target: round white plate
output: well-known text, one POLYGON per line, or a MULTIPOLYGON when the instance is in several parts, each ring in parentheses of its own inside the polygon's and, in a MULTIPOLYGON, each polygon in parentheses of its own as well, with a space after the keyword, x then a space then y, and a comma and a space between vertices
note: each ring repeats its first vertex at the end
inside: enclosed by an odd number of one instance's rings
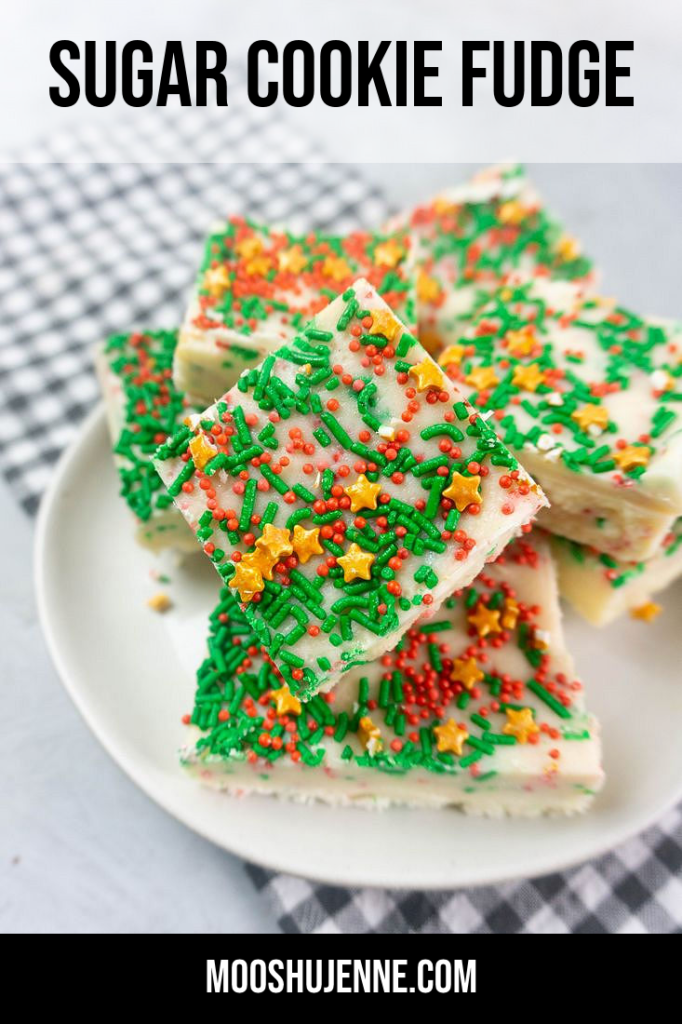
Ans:
POLYGON ((83 717, 112 757, 147 794, 188 826, 232 852, 267 867, 347 886, 366 885, 428 889, 492 883, 559 870, 604 852, 646 827, 682 796, 682 690, 679 629, 682 587, 667 592, 665 613, 650 627, 627 619, 604 631, 594 631, 569 614, 566 631, 593 708, 602 720, 607 784, 588 814, 577 818, 528 820, 468 818, 456 811, 391 810, 383 812, 288 803, 257 796, 237 799, 201 787, 182 773, 175 756, 182 737, 181 715, 192 707, 193 670, 202 654, 207 615, 216 599, 220 581, 207 560, 196 556, 168 569, 172 581, 162 586, 153 579, 160 560, 136 547, 126 507, 117 498, 118 485, 111 459, 102 409, 90 416, 78 440, 62 460, 41 508, 36 543, 36 586, 42 624, 58 671, 83 717), (175 607, 164 616, 147 609, 147 598, 161 588, 171 596, 175 607))

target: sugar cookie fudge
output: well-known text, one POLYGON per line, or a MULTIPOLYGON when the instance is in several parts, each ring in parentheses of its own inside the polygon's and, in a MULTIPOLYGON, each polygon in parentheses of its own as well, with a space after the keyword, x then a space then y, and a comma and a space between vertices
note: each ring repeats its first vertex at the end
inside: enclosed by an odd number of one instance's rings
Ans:
POLYGON ((467 588, 446 600, 434 617, 412 626, 394 651, 345 677, 336 690, 302 705, 269 662, 258 654, 258 639, 226 588, 211 618, 207 657, 198 673, 196 699, 181 760, 190 773, 206 784, 236 794, 259 793, 373 808, 394 804, 425 806, 455 805, 475 815, 533 815, 584 811, 603 782, 598 724, 585 708, 582 685, 577 679, 563 640, 554 573, 546 542, 516 541, 467 588))
POLYGON ((627 611, 635 617, 647 621, 654 618, 662 608, 652 601, 652 597, 682 575, 682 517, 676 521, 664 540, 658 553, 646 561, 634 562, 621 562, 597 550, 560 537, 552 538, 552 548, 558 568, 560 592, 587 621, 596 626, 605 626, 627 611))
POLYGON ((472 320, 463 337, 440 355, 440 365, 477 409, 492 416, 490 421, 502 439, 544 487, 552 506, 539 519, 548 530, 594 547, 621 560, 636 561, 654 556, 682 508, 682 330, 678 325, 644 319, 606 299, 578 297, 573 289, 560 282, 532 281, 500 289, 472 320))
POLYGON ((465 403, 438 367, 366 280, 358 280, 314 319, 293 341, 246 374, 220 401, 179 430, 154 456, 159 474, 222 577, 239 598, 262 646, 298 697, 332 687, 347 670, 389 650, 425 608, 434 610, 453 590, 470 582, 485 564, 545 503, 544 496, 481 418, 465 403))
POLYGON ((191 409, 172 381, 172 362, 178 334, 174 331, 151 332, 114 335, 95 352, 95 362, 106 411, 115 460, 121 484, 121 493, 137 522, 136 539, 144 546, 156 551, 169 547, 184 552, 196 551, 196 542, 163 486, 150 460, 158 445, 174 432, 191 409))
POLYGON ((405 264, 411 237, 405 230, 386 236, 357 232, 344 237, 313 232, 301 237, 236 216, 215 226, 206 243, 202 264, 182 327, 175 359, 175 384, 186 393, 210 403, 231 388, 243 370, 252 368, 294 335, 315 315, 359 277, 367 278, 408 326, 414 326, 413 291, 405 264))
POLYGON ((410 253, 410 266, 415 277, 420 342, 433 354, 458 340, 466 320, 490 291, 496 288, 513 274, 522 273, 555 280, 570 281, 585 290, 592 286, 595 277, 591 262, 581 253, 579 244, 545 208, 538 194, 526 178, 523 169, 518 166, 492 167, 476 175, 465 185, 447 190, 426 205, 394 218, 388 226, 393 230, 410 230, 413 242, 410 253))

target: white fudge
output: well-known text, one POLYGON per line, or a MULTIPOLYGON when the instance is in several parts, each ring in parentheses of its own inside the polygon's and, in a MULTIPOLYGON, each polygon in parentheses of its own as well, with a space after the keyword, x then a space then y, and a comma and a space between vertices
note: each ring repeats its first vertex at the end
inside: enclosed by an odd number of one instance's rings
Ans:
POLYGON ((500 289, 477 314, 458 343, 447 348, 439 357, 442 367, 478 410, 487 415, 500 437, 544 487, 551 505, 539 521, 549 531, 594 547, 624 561, 638 561, 655 555, 682 508, 682 333, 678 325, 640 317, 607 299, 580 297, 569 283, 519 279, 500 289))
POLYGON ((354 665, 372 660, 393 646, 425 609, 435 609, 455 589, 468 584, 545 503, 544 496, 366 280, 361 279, 321 312, 293 342, 241 377, 237 386, 204 413, 193 417, 154 457, 160 475, 216 569, 238 596, 263 648, 299 697, 331 688, 354 665))
POLYGON ((558 568, 560 592, 587 621, 596 626, 605 626, 627 611, 634 617, 648 622, 661 611, 661 606, 651 599, 682 575, 682 518, 676 521, 664 540, 658 553, 644 562, 621 562, 594 549, 560 537, 553 537, 552 548, 558 568))
POLYGON ((564 644, 553 568, 545 540, 512 542, 499 560, 431 617, 413 626, 393 652, 345 677, 336 690, 302 705, 268 663, 256 655, 257 640, 226 587, 212 616, 208 657, 199 670, 196 702, 181 759, 188 771, 204 784, 238 795, 261 793, 299 800, 377 808, 392 804, 434 807, 453 805, 476 815, 513 815, 568 814, 586 810, 603 781, 598 722, 586 711, 582 686, 564 644))
POLYGON ((207 240, 200 269, 180 331, 174 370, 177 387, 208 405, 232 387, 244 369, 250 369, 298 333, 313 316, 359 277, 366 277, 407 325, 414 324, 413 289, 406 267, 409 244, 408 232, 397 232, 389 236, 357 231, 344 237, 315 232, 300 236, 238 217, 216 224, 207 240))
POLYGON ((410 231, 409 268, 415 279, 419 339, 433 355, 458 341, 473 314, 489 294, 506 281, 510 275, 522 273, 544 279, 568 282, 581 291, 590 291, 597 277, 591 263, 581 252, 579 244, 547 209, 519 165, 491 167, 477 174, 466 184, 446 190, 430 201, 392 219, 386 230, 410 231))
POLYGON ((163 487, 151 462, 151 456, 161 442, 176 430, 186 415, 195 409, 174 386, 171 377, 172 360, 177 338, 175 330, 114 335, 95 351, 95 365, 104 403, 122 495, 129 507, 136 523, 136 539, 143 546, 155 551, 170 548, 182 553, 196 552, 195 539, 163 487))

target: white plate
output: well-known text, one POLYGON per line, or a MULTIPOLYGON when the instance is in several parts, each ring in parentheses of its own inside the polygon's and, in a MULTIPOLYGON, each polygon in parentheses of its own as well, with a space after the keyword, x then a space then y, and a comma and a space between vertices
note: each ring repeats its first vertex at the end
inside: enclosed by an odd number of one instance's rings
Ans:
POLYGON ((569 819, 489 820, 465 817, 456 811, 393 810, 382 812, 292 804, 261 797, 237 799, 202 788, 181 773, 175 756, 182 732, 180 718, 192 705, 193 669, 202 653, 207 614, 215 601, 220 581, 206 560, 198 557, 170 570, 174 609, 163 617, 148 610, 146 600, 160 587, 149 577, 159 561, 136 546, 111 462, 103 412, 96 410, 59 466, 39 517, 36 550, 36 583, 41 620, 54 661, 69 692, 90 727, 113 758, 145 792, 189 827, 234 853, 264 866, 338 884, 420 888, 447 888, 495 882, 562 869, 606 851, 651 823, 682 795, 682 696, 679 631, 682 588, 667 593, 665 613, 650 627, 627 619, 599 633, 569 615, 568 639, 588 688, 590 703, 602 720, 607 784, 588 815, 569 819))

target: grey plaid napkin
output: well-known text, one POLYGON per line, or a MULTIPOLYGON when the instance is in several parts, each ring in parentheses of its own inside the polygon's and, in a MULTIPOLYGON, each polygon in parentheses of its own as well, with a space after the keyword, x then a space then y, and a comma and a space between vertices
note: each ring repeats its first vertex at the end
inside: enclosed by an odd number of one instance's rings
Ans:
MULTIPOLYGON (((26 511, 33 514, 58 456, 74 437, 80 421, 98 397, 89 354, 92 342, 121 330, 177 325, 199 256, 203 232, 216 216, 232 209, 301 229, 312 226, 339 230, 378 223, 387 213, 385 201, 353 168, 309 163, 320 156, 306 141, 284 130, 278 121, 232 114, 227 138, 223 112, 208 110, 199 126, 158 110, 146 128, 122 128, 120 137, 107 140, 117 163, 92 164, 94 146, 101 155, 102 141, 89 132, 51 140, 22 155, 23 161, 0 165, 0 467, 26 511), (181 141, 197 164, 134 164, 142 142, 147 147, 152 133, 160 153, 167 143, 181 141), (233 161, 267 151, 291 164, 214 164, 228 144, 233 161)), ((339 889, 246 866, 254 885, 269 896, 282 929, 288 932, 374 931, 379 932, 674 932, 682 928, 682 813, 678 807, 646 833, 596 861, 563 874, 495 887, 432 893, 339 889)))

